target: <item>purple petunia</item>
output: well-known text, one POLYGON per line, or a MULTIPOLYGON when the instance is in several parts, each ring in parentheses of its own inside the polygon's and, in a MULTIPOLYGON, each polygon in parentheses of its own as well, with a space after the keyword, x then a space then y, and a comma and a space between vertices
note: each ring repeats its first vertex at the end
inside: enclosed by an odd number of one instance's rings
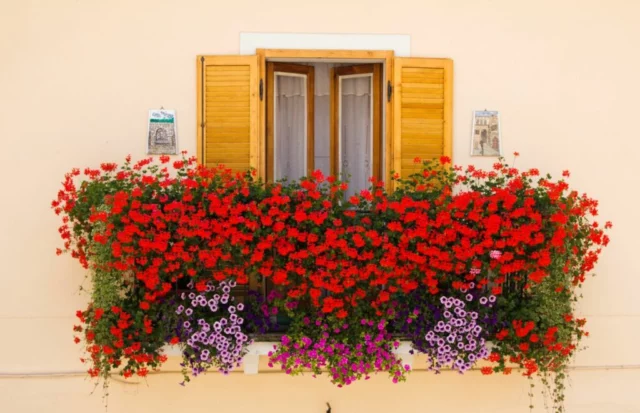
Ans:
MULTIPOLYGON (((183 314, 182 327, 182 333, 189 337, 183 350, 184 365, 188 367, 191 374, 195 376, 205 371, 212 366, 216 366, 222 373, 227 373, 234 367, 239 365, 244 354, 246 346, 249 342, 248 335, 243 332, 242 327, 243 318, 238 315, 244 309, 244 305, 239 304, 235 306, 226 304, 234 300, 229 294, 232 288, 231 283, 223 282, 215 286, 212 282, 207 283, 205 290, 199 293, 191 292, 187 296, 182 295, 183 301, 187 300, 191 306, 184 310, 184 305, 180 304, 175 312, 179 315, 183 314), (223 292, 222 296, 219 292, 223 292)), ((193 281, 188 286, 193 289, 193 281)))
MULTIPOLYGON (((483 329, 481 325, 477 324, 478 313, 474 311, 465 311, 467 303, 456 298, 441 297, 440 302, 446 308, 453 307, 453 315, 446 309, 442 314, 445 320, 438 321, 433 329, 428 331, 424 337, 429 347, 421 350, 428 355, 430 363, 430 368, 437 372, 443 367, 448 366, 462 373, 470 369, 476 361, 488 356, 489 352, 486 347, 486 340, 482 337, 483 329)), ((481 297, 480 304, 487 304, 487 297, 481 297)), ((469 293, 465 298, 469 302, 475 298, 469 293)))

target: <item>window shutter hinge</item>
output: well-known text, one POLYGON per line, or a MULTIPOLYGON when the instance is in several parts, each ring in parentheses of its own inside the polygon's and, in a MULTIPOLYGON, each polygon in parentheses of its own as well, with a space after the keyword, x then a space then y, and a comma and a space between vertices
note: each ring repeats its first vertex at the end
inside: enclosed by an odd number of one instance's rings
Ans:
POLYGON ((393 88, 390 81, 388 81, 387 88, 387 92, 388 102, 392 101, 391 100, 393 88))
POLYGON ((261 102, 263 100, 264 92, 264 84, 263 79, 260 79, 259 90, 259 94, 261 102))

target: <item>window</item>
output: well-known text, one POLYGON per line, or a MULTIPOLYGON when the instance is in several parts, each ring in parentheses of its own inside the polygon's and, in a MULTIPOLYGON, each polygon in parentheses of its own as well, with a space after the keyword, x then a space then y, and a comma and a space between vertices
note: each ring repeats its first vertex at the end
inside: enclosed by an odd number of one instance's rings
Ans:
POLYGON ((296 179, 317 169, 351 181, 350 191, 355 192, 368 186, 368 177, 373 176, 389 182, 390 171, 406 176, 415 170, 414 158, 428 159, 451 154, 452 120, 452 61, 448 59, 398 58, 388 51, 302 50, 277 50, 265 49, 252 56, 198 56, 197 86, 198 122, 197 150, 199 161, 212 167, 221 163, 239 172, 253 166, 265 180, 296 179))

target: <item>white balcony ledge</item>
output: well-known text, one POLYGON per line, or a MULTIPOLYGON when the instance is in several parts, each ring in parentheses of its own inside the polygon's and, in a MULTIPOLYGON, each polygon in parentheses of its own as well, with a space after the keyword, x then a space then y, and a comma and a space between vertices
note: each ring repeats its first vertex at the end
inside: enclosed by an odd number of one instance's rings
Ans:
MULTIPOLYGON (((245 374, 251 375, 258 374, 259 360, 260 356, 267 356, 269 352, 273 351, 279 344, 279 342, 271 341, 257 341, 247 346, 247 352, 243 358, 242 365, 245 374)), ((414 356, 410 352, 412 348, 410 341, 400 341, 400 345, 393 351, 401 360, 403 365, 408 365, 412 368, 414 356)), ((164 347, 164 354, 170 357, 177 357, 181 356, 181 351, 179 345, 168 345, 164 347)))

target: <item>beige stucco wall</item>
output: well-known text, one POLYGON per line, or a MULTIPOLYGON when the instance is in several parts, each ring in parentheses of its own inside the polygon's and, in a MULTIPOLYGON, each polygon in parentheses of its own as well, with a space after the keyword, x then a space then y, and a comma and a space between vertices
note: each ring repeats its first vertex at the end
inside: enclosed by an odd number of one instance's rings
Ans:
MULTIPOLYGON (((567 403, 569 412, 640 412, 640 353, 636 348, 640 333, 640 266, 637 255, 640 226, 638 217, 640 72, 640 0, 414 0, 328 0, 312 3, 296 0, 180 0, 0 0, 0 165, 2 188, 0 207, 0 373, 80 370, 79 348, 72 343, 73 314, 85 301, 77 292, 84 275, 78 264, 67 257, 55 257, 58 222, 48 207, 63 175, 70 167, 96 165, 102 161, 119 161, 130 152, 135 158, 144 154, 147 109, 161 107, 177 109, 180 148, 195 151, 195 55, 238 53, 240 32, 397 33, 411 34, 413 56, 451 57, 455 62, 454 156, 457 163, 490 163, 468 157, 472 109, 500 109, 505 152, 521 151, 518 166, 534 166, 557 175, 564 168, 572 170, 574 186, 601 200, 601 216, 614 221, 613 240, 597 268, 599 276, 587 282, 580 311, 588 317, 592 337, 574 364, 587 368, 572 372, 567 403), (593 370, 589 366, 637 366, 626 370, 593 370)), ((151 376, 146 385, 112 383, 109 412, 220 411, 224 412, 323 412, 324 401, 331 401, 334 413, 371 412, 527 412, 527 382, 518 376, 484 378, 475 373, 462 377, 447 372, 438 377, 417 371, 406 384, 393 385, 381 377, 338 390, 323 379, 293 378, 278 374, 210 376, 200 378, 185 389, 176 385, 180 376, 169 374, 151 376)), ((103 408, 99 392, 91 396, 92 385, 82 377, 13 379, 0 377, 0 412, 98 412, 103 408)))

